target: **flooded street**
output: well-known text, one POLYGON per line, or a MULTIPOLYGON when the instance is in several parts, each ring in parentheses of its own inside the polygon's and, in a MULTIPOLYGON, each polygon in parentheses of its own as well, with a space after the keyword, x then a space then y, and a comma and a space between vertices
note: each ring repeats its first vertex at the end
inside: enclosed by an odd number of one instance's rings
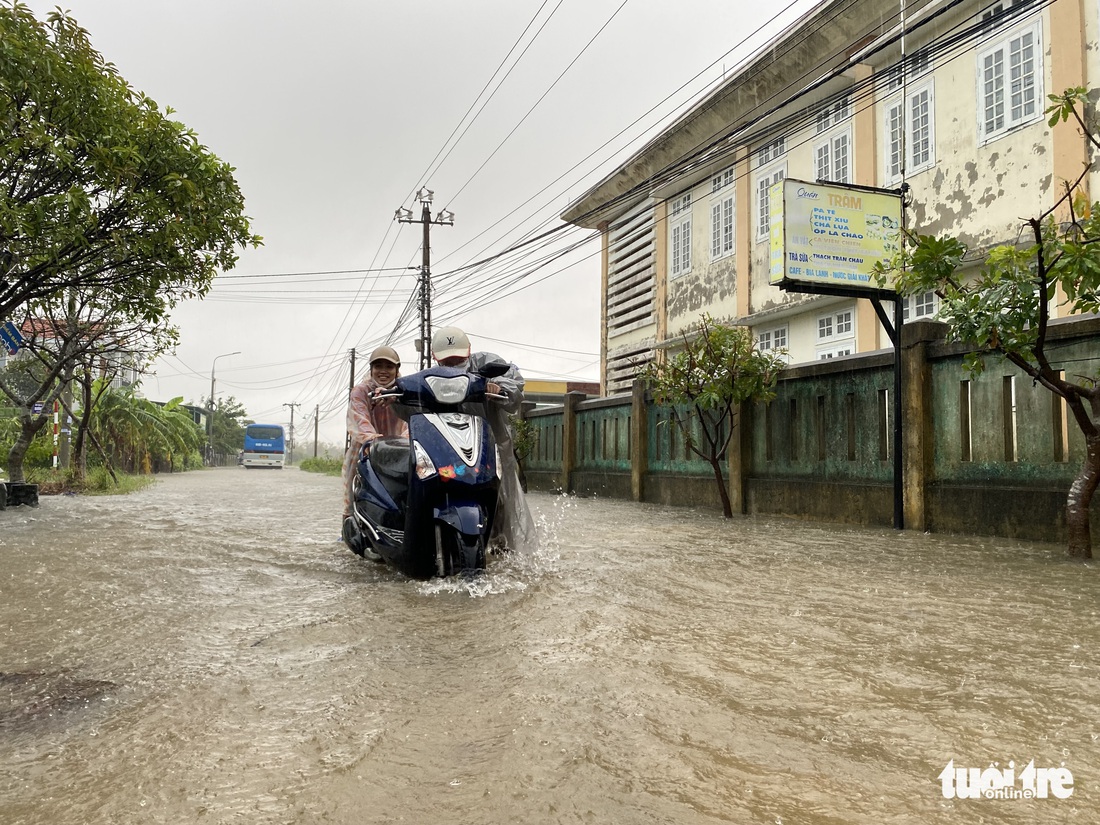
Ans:
POLYGON ((493 558, 487 575, 475 581, 415 582, 349 553, 339 542, 340 480, 300 472, 229 469, 162 477, 154 487, 126 497, 44 497, 40 508, 0 511, 0 824, 21 825, 148 823, 678 823, 1100 823, 1100 569, 1064 560, 1059 546, 743 519, 626 502, 531 495, 542 538, 540 551, 493 558), (1036 768, 1066 768, 1074 782, 1068 799, 948 799, 940 777, 945 768, 1014 768, 1017 779, 1031 760, 1036 768))

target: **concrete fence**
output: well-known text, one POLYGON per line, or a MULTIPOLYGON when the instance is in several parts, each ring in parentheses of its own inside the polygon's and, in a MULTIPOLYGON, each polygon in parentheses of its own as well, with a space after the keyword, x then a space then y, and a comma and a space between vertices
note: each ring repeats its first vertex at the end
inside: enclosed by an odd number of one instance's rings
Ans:
MULTIPOLYGON (((1065 539, 1065 498, 1086 454, 1083 436, 1063 402, 998 355, 987 356, 985 372, 973 376, 962 366, 969 349, 945 343, 943 325, 925 321, 905 324, 902 353, 903 493, 905 526, 909 529, 996 535, 1046 541, 1065 539)), ((791 367, 782 373, 773 402, 742 406, 723 466, 734 511, 887 527, 893 524, 893 350, 791 367)), ((718 509, 720 501, 710 464, 691 454, 668 409, 654 404, 639 383, 630 395, 590 400, 571 392, 562 406, 527 413, 538 434, 535 450, 525 463, 530 488, 718 509)), ((1093 317, 1052 322, 1047 343, 1051 362, 1071 377, 1100 375, 1100 319, 1093 317)))

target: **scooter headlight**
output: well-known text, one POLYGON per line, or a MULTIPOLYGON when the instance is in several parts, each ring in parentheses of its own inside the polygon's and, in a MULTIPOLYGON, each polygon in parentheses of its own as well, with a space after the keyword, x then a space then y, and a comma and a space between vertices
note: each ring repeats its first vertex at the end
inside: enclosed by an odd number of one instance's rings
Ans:
POLYGON ((431 478, 437 474, 436 469, 432 461, 427 452, 420 443, 414 440, 412 443, 415 460, 415 473, 419 479, 424 480, 431 478))
POLYGON ((466 399, 469 388, 469 377, 465 375, 450 377, 436 376, 432 375, 425 378, 426 383, 439 403, 446 404, 458 404, 466 399))

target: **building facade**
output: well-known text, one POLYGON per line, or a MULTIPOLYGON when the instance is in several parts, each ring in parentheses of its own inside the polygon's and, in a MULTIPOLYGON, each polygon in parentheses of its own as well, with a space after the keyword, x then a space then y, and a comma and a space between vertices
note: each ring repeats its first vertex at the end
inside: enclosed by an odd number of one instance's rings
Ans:
MULTIPOLYGON (((869 301, 787 293, 769 283, 769 186, 785 178, 907 190, 906 225, 921 234, 950 233, 966 243, 975 262, 993 245, 1025 241, 1022 222, 1049 209, 1092 160, 1086 140, 1074 122, 1049 126, 1044 112, 1050 96, 1097 79, 1098 3, 1067 0, 1058 2, 967 0, 830 0, 781 34, 615 171, 573 203, 562 216, 568 223, 601 230, 603 240, 601 389, 604 395, 626 391, 639 365, 678 345, 679 335, 705 312, 724 322, 750 325, 760 348, 783 348, 795 364, 889 348, 889 339, 869 301)), ((934 294, 908 297, 904 309, 906 320, 934 317, 937 307, 934 294)))

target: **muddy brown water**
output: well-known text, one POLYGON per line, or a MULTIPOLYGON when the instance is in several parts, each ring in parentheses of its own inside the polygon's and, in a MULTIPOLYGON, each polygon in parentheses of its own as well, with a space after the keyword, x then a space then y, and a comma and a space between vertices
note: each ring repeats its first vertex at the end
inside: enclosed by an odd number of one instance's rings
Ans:
POLYGON ((288 469, 280 472, 231 468, 164 477, 154 487, 126 497, 54 497, 0 515, 0 824, 117 823, 814 823, 1100 823, 1100 681, 1098 677, 1100 569, 1065 560, 1058 546, 747 519, 726 522, 712 513, 607 500, 532 494, 543 546, 494 560, 481 580, 420 583, 353 556, 338 543, 339 480, 288 469), (945 767, 1004 770, 1011 760, 1016 777, 1028 766, 1069 771, 1073 792, 1065 798, 946 799, 940 776, 945 767))

